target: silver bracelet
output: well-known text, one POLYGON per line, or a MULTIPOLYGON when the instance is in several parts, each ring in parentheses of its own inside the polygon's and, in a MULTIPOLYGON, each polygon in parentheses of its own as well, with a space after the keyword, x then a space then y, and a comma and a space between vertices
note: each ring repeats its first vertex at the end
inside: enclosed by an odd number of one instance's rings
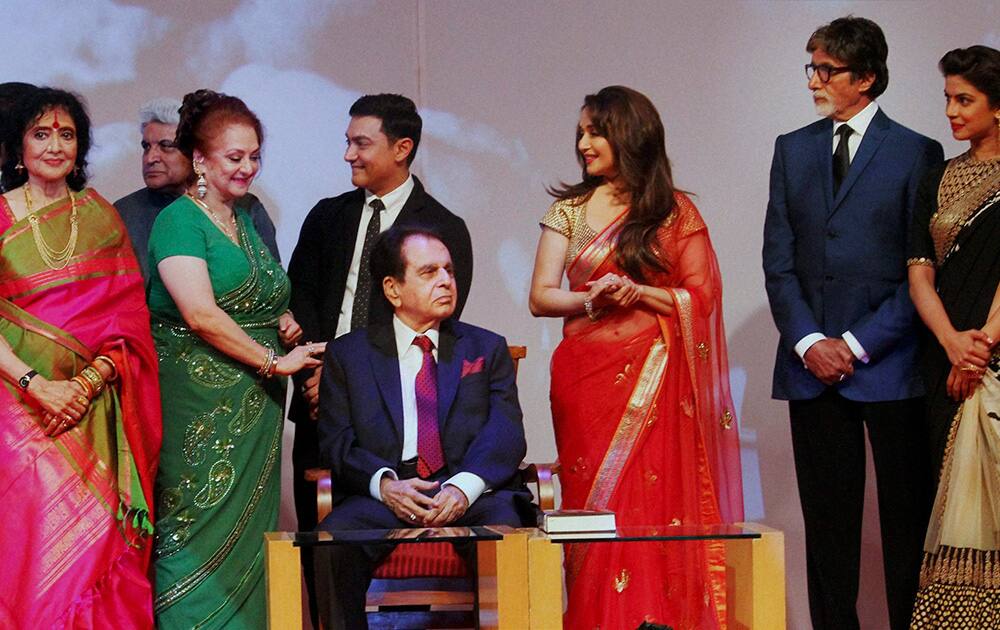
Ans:
POLYGON ((600 316, 600 311, 598 310, 595 311, 592 300, 586 298, 583 304, 586 314, 591 321, 596 321, 600 316))

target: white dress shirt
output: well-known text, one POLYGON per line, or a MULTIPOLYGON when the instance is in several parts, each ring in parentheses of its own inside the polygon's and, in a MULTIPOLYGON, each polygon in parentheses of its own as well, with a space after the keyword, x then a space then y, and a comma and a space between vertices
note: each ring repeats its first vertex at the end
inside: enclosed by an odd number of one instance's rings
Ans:
MULTIPOLYGON (((373 215, 374 211, 370 204, 374 200, 379 198, 369 191, 365 190, 364 206, 362 210, 361 218, 356 236, 354 249, 346 281, 345 291, 341 306, 335 337, 339 337, 350 332, 354 300, 358 279, 360 263, 367 226, 373 215)), ((380 198, 386 208, 382 212, 380 220, 380 232, 383 232, 393 225, 414 188, 414 182, 411 174, 400 186, 380 198)))
MULTIPOLYGON (((834 121, 833 132, 831 138, 831 156, 835 151, 838 140, 837 133, 841 126, 848 124, 854 132, 847 138, 850 160, 853 160, 868 128, 878 110, 877 102, 873 101, 847 121, 834 121)), ((841 336, 857 359, 863 363, 869 363, 869 357, 864 348, 852 333, 848 329, 841 336)), ((818 331, 807 335, 796 343, 794 350, 803 361, 805 354, 811 346, 827 337, 818 331)))
MULTIPOLYGON (((399 363, 403 413, 403 445, 401 459, 407 460, 417 456, 418 415, 415 388, 415 379, 423 363, 423 351, 412 342, 420 333, 413 330, 394 315, 393 326, 399 363)), ((458 472, 441 485, 453 485, 463 492, 471 506, 487 488, 483 478, 470 472, 458 472)), ((381 501, 380 485, 383 474, 389 474, 394 480, 398 478, 395 471, 386 467, 375 472, 370 481, 370 494, 377 500, 381 501)), ((433 343, 432 353, 436 362, 438 355, 439 332, 436 327, 423 332, 433 343)))

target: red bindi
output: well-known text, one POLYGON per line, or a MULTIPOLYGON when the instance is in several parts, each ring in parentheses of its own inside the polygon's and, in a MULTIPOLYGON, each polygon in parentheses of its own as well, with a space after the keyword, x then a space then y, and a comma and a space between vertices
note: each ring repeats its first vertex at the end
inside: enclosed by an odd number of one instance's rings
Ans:
POLYGON ((60 125, 58 119, 58 111, 53 111, 53 115, 54 117, 52 125, 53 130, 54 129, 59 129, 60 125))

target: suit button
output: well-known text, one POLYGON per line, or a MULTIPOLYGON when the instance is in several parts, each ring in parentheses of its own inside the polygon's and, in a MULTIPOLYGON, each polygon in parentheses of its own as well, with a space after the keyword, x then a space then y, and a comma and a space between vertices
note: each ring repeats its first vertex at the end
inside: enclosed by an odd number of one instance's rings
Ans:
POLYGON ((829 240, 835 239, 838 236, 836 232, 832 230, 829 230, 826 235, 829 240))
POLYGON ((826 281, 833 281, 834 279, 835 278, 831 275, 824 276, 826 281))

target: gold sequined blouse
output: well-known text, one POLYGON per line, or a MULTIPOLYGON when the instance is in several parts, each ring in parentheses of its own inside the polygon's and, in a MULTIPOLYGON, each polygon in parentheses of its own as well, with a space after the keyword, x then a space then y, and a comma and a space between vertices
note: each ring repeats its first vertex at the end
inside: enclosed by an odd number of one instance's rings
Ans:
POLYGON ((1000 176, 1000 160, 977 161, 969 151, 951 160, 947 166, 937 191, 937 210, 931 217, 929 225, 930 234, 933 240, 936 264, 940 266, 951 249, 958 234, 970 218, 990 196, 996 192, 996 183, 1000 176))
POLYGON ((541 219, 540 225, 550 228, 569 239, 565 262, 567 268, 586 246, 598 235, 585 220, 586 198, 581 198, 555 201, 541 219))

